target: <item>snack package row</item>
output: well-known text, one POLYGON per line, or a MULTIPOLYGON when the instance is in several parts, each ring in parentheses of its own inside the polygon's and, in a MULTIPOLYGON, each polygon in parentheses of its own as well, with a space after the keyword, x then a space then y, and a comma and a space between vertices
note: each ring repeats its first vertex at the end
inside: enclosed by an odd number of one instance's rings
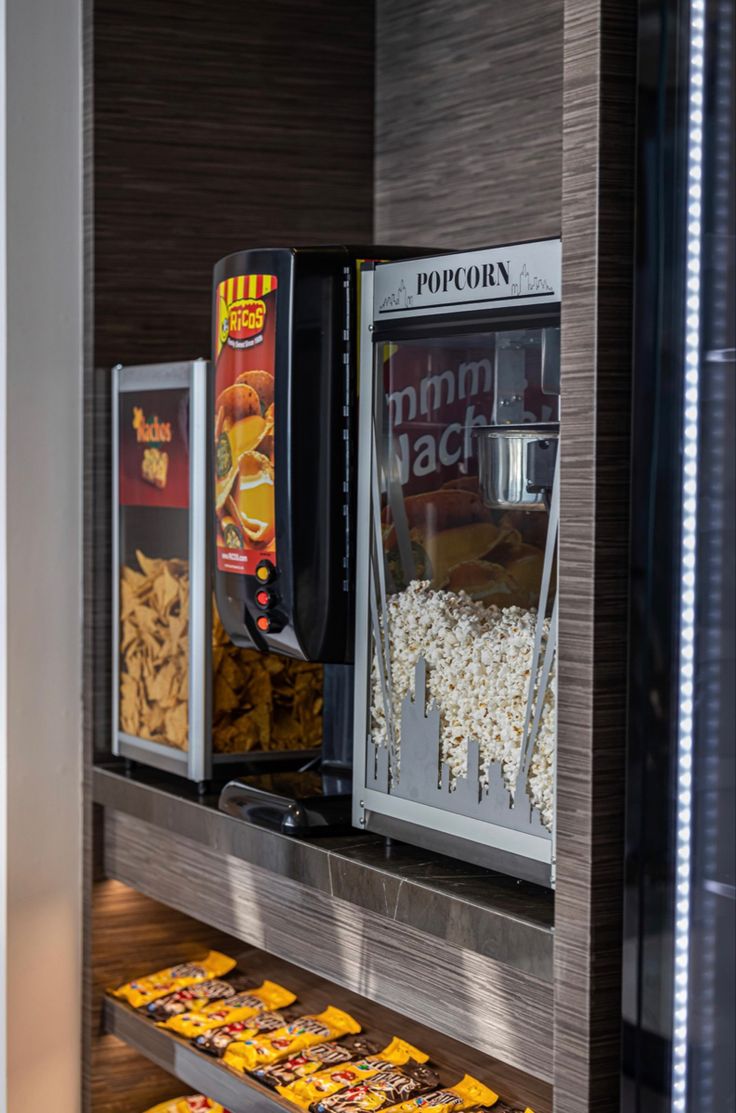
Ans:
POLYGON ((147 1113, 228 1113, 223 1106, 203 1095, 197 1094, 171 1099, 158 1104, 145 1112, 147 1113))
MULTIPOLYGON (((461 1112, 495 1107, 495 1113, 523 1113, 501 1101, 493 1090, 467 1074, 453 1086, 441 1088, 439 1074, 428 1064, 429 1055, 397 1036, 382 1048, 360 1034, 361 1026, 349 1013, 330 1005, 318 1014, 290 1015, 282 1010, 296 1002, 295 993, 267 979, 258 987, 249 986, 245 974, 223 977, 235 969, 235 960, 212 950, 201 962, 180 964, 129 982, 112 992, 140 1010, 162 1027, 191 1040, 196 1048, 223 1059, 224 1063, 239 1074, 249 1074, 306 1113, 421 1113, 423 1107, 461 1112)), ((201 1110, 219 1111, 222 1107, 198 1094, 158 1106, 148 1113, 197 1113, 201 1110)))

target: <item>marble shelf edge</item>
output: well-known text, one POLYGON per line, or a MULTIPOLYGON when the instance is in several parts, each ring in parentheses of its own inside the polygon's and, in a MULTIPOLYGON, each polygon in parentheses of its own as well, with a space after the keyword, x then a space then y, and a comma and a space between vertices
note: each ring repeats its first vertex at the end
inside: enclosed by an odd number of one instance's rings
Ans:
POLYGON ((206 845, 122 811, 107 809, 104 816, 102 875, 195 920, 335 984, 549 1083, 552 1074, 552 983, 402 923, 391 921, 328 893, 274 873, 216 847, 206 845))
POLYGON ((515 885, 510 879, 404 846, 388 857, 380 839, 357 832, 352 836, 306 842, 224 815, 214 807, 185 798, 168 789, 149 785, 97 766, 93 773, 93 800, 104 808, 124 813, 322 893, 357 906, 398 925, 414 928, 454 946, 479 954, 551 984, 553 973, 552 895, 531 886, 515 885))

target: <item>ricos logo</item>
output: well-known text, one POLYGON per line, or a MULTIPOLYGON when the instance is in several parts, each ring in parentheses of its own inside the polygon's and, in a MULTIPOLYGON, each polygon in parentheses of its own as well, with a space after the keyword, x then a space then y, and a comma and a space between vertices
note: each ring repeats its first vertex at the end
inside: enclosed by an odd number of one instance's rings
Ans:
POLYGON ((223 322, 227 329, 227 339, 236 341, 247 339, 261 333, 264 327, 266 312, 266 304, 260 299, 239 299, 231 303, 228 309, 227 323, 223 322))

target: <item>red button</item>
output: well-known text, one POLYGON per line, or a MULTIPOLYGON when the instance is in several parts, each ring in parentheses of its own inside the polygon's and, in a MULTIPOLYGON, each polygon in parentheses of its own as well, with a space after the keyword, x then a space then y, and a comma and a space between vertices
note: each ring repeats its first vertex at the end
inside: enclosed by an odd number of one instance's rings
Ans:
POLYGON ((258 605, 263 608, 268 607, 271 601, 271 594, 266 590, 258 590, 255 597, 258 605))
POLYGON ((270 630, 271 623, 269 618, 264 615, 260 615, 256 620, 256 624, 260 631, 266 632, 270 630))

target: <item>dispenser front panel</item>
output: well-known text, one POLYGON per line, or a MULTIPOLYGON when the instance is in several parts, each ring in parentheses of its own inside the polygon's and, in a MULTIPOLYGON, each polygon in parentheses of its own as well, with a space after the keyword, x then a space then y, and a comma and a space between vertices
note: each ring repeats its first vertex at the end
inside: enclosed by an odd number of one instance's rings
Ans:
POLYGON ((209 774, 208 701, 205 676, 208 662, 209 596, 206 551, 206 395, 208 364, 201 361, 114 368, 113 376, 113 568, 112 601, 113 657, 112 663, 113 753, 200 781, 209 774))
POLYGON ((185 387, 171 389, 126 391, 118 395, 119 446, 118 469, 119 497, 119 570, 120 614, 119 637, 119 729, 125 734, 186 752, 189 745, 188 691, 190 571, 189 567, 190 391, 185 387))
POLYGON ((275 485, 275 408, 277 277, 269 274, 247 274, 228 278, 218 284, 217 297, 214 438, 217 567, 220 571, 253 576, 260 561, 276 565, 275 485))

